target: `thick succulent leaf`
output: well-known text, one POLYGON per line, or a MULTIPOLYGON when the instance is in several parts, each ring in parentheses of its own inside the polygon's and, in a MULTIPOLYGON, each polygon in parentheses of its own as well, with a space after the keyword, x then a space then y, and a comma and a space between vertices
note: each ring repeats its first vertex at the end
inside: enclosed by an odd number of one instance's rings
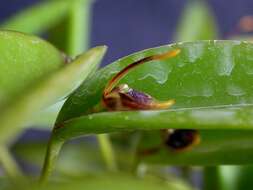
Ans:
POLYGON ((36 34, 44 32, 58 23, 68 14, 70 1, 60 0, 62 1, 46 1, 33 6, 23 10, 10 18, 0 25, 0 28, 5 29, 18 31, 33 34, 37 33, 36 34))
POLYGON ((43 40, 34 36, 32 36, 16 32, 6 31, 0 31, 0 53, 1 57, 0 62, 0 114, 3 110, 3 106, 7 104, 8 100, 20 95, 27 88, 37 82, 41 80, 41 78, 46 76, 54 72, 64 65, 64 59, 60 52, 50 44, 43 40))
POLYGON ((160 147, 159 151, 154 154, 145 155, 143 154, 139 156, 140 161, 149 163, 177 165, 183 165, 181 166, 190 165, 215 166, 218 165, 237 165, 250 164, 252 163, 253 149, 252 143, 253 131, 231 130, 226 130, 219 129, 215 130, 201 130, 200 132, 201 142, 197 145, 191 148, 190 151, 181 151, 176 152, 163 145, 161 135, 159 132, 148 132, 143 134, 143 140, 140 146, 140 153, 154 147, 160 147))
POLYGON ((119 132, 139 130, 158 130, 166 128, 185 129, 193 128, 194 129, 223 130, 227 130, 228 132, 232 129, 249 130, 253 130, 253 118, 252 120, 253 111, 252 106, 241 106, 229 107, 231 106, 224 108, 194 108, 180 109, 157 111, 139 111, 133 112, 129 111, 119 112, 107 112, 91 114, 75 118, 61 123, 54 131, 55 135, 62 139, 68 140, 67 139, 89 134, 96 134, 112 132, 119 132))
POLYGON ((54 131, 55 139, 65 140, 87 134, 115 132, 122 132, 134 130, 143 130, 147 131, 151 130, 169 128, 186 129, 190 128, 201 129, 200 134, 201 140, 200 144, 192 148, 191 151, 175 152, 169 150, 166 146, 162 146, 162 140, 160 132, 155 131, 145 132, 140 145, 140 152, 146 151, 155 147, 159 147, 159 151, 155 154, 140 156, 139 160, 150 163, 181 165, 209 165, 232 164, 248 164, 252 163, 253 149, 252 143, 253 133, 252 129, 253 125, 253 110, 251 106, 239 106, 231 108, 216 108, 184 109, 161 111, 118 112, 112 112, 92 114, 76 118, 62 123, 59 128, 54 131))
MULTIPOLYGON (((251 153, 246 153, 242 156, 245 150, 240 148, 240 154, 235 155, 237 150, 234 144, 240 142, 245 137, 242 135, 229 135, 231 129, 241 129, 245 130, 252 129, 253 123, 251 118, 252 114, 252 105, 253 101, 252 94, 253 88, 251 84, 253 79, 252 70, 252 60, 253 46, 251 43, 236 41, 200 41, 176 44, 145 50, 121 59, 97 72, 82 84, 68 99, 65 103, 59 115, 57 124, 54 130, 43 172, 42 180, 46 178, 52 168, 52 165, 63 142, 71 138, 84 135, 135 130, 157 130, 167 128, 175 128, 210 129, 214 130, 200 135, 203 141, 198 147, 202 150, 194 154, 194 151, 189 151, 193 156, 188 160, 189 164, 200 164, 205 165, 227 163, 249 163, 251 156, 246 156, 251 153), (122 81, 135 89, 145 92, 160 100, 165 100, 172 99, 176 100, 176 104, 169 110, 157 111, 113 112, 89 114, 93 107, 101 103, 101 94, 107 82, 118 72, 127 65, 135 61, 147 56, 161 53, 176 48, 181 49, 181 53, 176 57, 170 60, 151 62, 141 66, 127 75, 122 81), (215 145, 215 140, 208 138, 212 137, 211 133, 216 134, 215 130, 223 130, 229 129, 227 134, 222 132, 221 142, 228 146, 222 146, 215 152, 209 151, 208 146, 215 145), (229 153, 234 157, 226 157, 220 156, 222 151, 229 153), (49 153, 54 150, 53 156, 49 153), (207 153, 202 155, 203 151, 207 153), (231 136, 234 141, 231 141, 231 136)), ((164 159, 168 163, 186 164, 184 155, 181 159, 167 159, 167 155, 157 154, 157 161, 162 162, 160 158, 164 159)), ((251 135, 250 131, 245 143, 245 147, 251 149, 250 143, 251 135)), ((146 142, 140 144, 148 145, 146 142)))
POLYGON ((217 39, 218 34, 218 30, 217 28, 215 19, 207 3, 203 0, 189 0, 187 3, 186 7, 184 10, 176 30, 176 33, 174 38, 176 42, 188 41, 203 40, 217 39))
MULTIPOLYGON (((90 76, 66 101, 60 113, 49 144, 41 176, 41 182, 45 182, 52 171, 55 162, 62 145, 68 139, 83 135, 136 130, 157 130, 167 128, 222 129, 250 129, 252 126, 252 110, 251 106, 253 102, 252 93, 252 60, 253 46, 251 43, 236 41, 201 41, 195 42, 181 43, 145 50, 121 59, 90 76), (160 100, 175 99, 176 103, 171 110, 157 111, 117 112, 89 114, 96 105, 101 104, 101 96, 105 86, 110 79, 127 65, 135 61, 150 55, 158 54, 176 48, 181 49, 181 54, 170 60, 151 62, 138 68, 123 79, 121 83, 127 83, 131 87, 150 94, 160 100)), ((241 156, 234 160, 231 157, 227 158, 222 157, 214 158, 218 154, 214 152, 211 164, 224 163, 238 163, 241 158, 243 164, 250 161, 248 156, 245 160, 241 156)), ((205 164, 202 160, 195 161, 194 158, 202 158, 200 151, 196 156, 188 161, 197 164, 205 164)), ((226 138, 221 138, 224 143, 230 143, 230 139, 228 135, 226 138)), ((232 145, 229 153, 236 154, 232 145)), ((166 160, 166 156, 158 155, 157 161, 161 157, 166 160)), ((185 160, 181 158, 181 163, 185 164, 185 160)), ((238 135, 237 144, 241 140, 238 135)), ((206 152, 211 153, 208 149, 204 149, 206 152)), ((204 143, 202 143, 197 147, 201 147, 204 143)))
POLYGON ((159 100, 165 100, 172 99, 176 100, 176 104, 171 108, 182 108, 203 107, 229 105, 252 104, 253 100, 252 94, 253 88, 251 84, 253 81, 253 66, 252 62, 253 56, 253 47, 252 43, 236 41, 200 41, 198 42, 190 42, 174 44, 145 50, 126 57, 115 62, 100 70, 83 83, 68 99, 65 103, 58 117, 58 123, 76 117, 83 115, 93 107, 100 103, 103 90, 108 80, 128 64, 147 56, 157 54, 177 48, 181 49, 181 53, 176 57, 168 60, 158 61, 153 61, 144 65, 140 66, 126 76, 120 83, 126 83, 131 87, 140 91, 148 93, 159 100))
POLYGON ((93 49, 83 54, 78 57, 70 64, 54 73, 43 80, 30 87, 27 91, 11 102, 5 107, 1 110, 1 114, 0 119, 1 120, 0 137, 1 141, 7 140, 12 134, 23 126, 29 121, 31 120, 31 117, 48 106, 53 104, 59 100, 59 99, 68 94, 75 88, 79 85, 81 81, 85 79, 92 71, 97 68, 98 64, 103 56, 105 52, 106 48, 102 46, 93 49))

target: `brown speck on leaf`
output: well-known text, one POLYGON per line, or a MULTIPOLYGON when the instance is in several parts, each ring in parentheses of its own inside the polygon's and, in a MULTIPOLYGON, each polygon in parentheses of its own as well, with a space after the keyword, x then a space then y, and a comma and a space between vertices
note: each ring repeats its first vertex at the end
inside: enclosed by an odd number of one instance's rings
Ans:
POLYGON ((199 132, 197 130, 189 129, 179 129, 175 130, 171 131, 173 132, 168 132, 168 135, 164 142, 167 147, 171 149, 169 150, 176 151, 182 151, 187 150, 193 146, 199 144, 200 140, 199 132))
POLYGON ((63 127, 65 126, 61 123, 59 124, 57 124, 55 125, 53 130, 55 130, 63 127))
POLYGON ((147 156, 155 154, 159 152, 161 148, 161 146, 156 146, 158 147, 155 147, 143 150, 138 150, 137 153, 138 155, 143 156, 147 156))
POLYGON ((68 64, 74 60, 63 52, 61 52, 62 56, 64 60, 64 63, 67 64, 68 64))

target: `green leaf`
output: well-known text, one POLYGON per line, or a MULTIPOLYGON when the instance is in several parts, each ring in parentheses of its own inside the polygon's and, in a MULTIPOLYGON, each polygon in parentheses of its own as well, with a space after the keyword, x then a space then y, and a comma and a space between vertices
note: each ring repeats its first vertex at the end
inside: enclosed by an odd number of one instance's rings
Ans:
MULTIPOLYGON (((251 43, 236 41, 201 41, 193 42, 181 43, 145 50, 123 58, 100 70, 86 80, 66 101, 60 113, 49 145, 41 180, 45 180, 51 171, 55 160, 62 145, 68 139, 83 135, 125 131, 134 130, 157 130, 167 128, 218 129, 252 129, 253 124, 252 119, 252 94, 253 88, 251 84, 253 82, 252 71, 253 46, 251 43), (171 50, 177 48, 181 49, 181 53, 173 59, 160 61, 154 61, 138 67, 124 78, 120 83, 127 83, 130 87, 149 94, 159 100, 165 100, 172 99, 176 100, 176 104, 169 110, 159 111, 137 111, 102 113, 89 114, 93 108, 101 104, 101 99, 103 90, 108 81, 125 66, 147 56, 157 54, 171 50)), ((234 163, 231 156, 228 160, 221 157, 212 162, 216 164, 226 162, 234 163)), ((230 142, 228 135, 227 138, 221 139, 226 143, 230 142)), ((243 162, 249 162, 251 157, 247 157, 243 162)), ((235 153, 231 146, 231 153, 235 153)), ((236 156, 238 164, 240 158, 236 156)), ((204 164, 205 162, 198 162, 195 163, 204 164)), ((237 139, 241 140, 240 134, 237 139)), ((181 162, 186 161, 182 158, 181 162)))
POLYGON ((108 81, 110 79, 123 68, 127 65, 147 56, 162 53, 177 48, 181 49, 181 53, 174 58, 168 60, 158 61, 153 61, 140 66, 126 76, 120 83, 126 83, 131 87, 135 89, 149 94, 159 100, 175 99, 176 103, 171 109, 230 105, 253 104, 252 94, 253 88, 251 84, 253 81, 253 74, 252 60, 253 47, 252 43, 236 41, 200 41, 198 42, 190 42, 174 44, 146 50, 130 55, 111 64, 100 70, 83 83, 68 99, 65 103, 59 115, 57 122, 60 123, 67 120, 84 115, 92 108, 100 103, 103 89, 108 81))
POLYGON ((62 54, 55 48, 50 44, 43 40, 37 37, 24 34, 16 32, 4 31, 0 31, 0 56, 1 54, 0 64, 0 113, 2 113, 4 105, 7 104, 8 100, 20 95, 27 88, 32 85, 36 82, 40 81, 42 77, 45 77, 50 74, 54 72, 64 65, 64 60, 62 54))
POLYGON ((23 10, 15 15, 14 15, 3 23, 0 27, 1 28, 3 29, 14 30, 27 33, 34 34, 38 34, 44 32, 52 27, 61 21, 68 14, 69 10, 70 1, 66 1, 60 0, 62 1, 49 1, 43 2, 23 10))
POLYGON ((188 41, 203 40, 217 39, 218 33, 218 31, 215 19, 207 3, 203 0, 189 0, 184 10, 176 30, 176 33, 174 38, 176 42, 188 41))
POLYGON ((158 111, 140 111, 106 112, 92 114, 86 115, 71 119, 60 124, 54 131, 54 135, 65 140, 83 135, 94 134, 129 131, 138 130, 157 130, 166 128, 185 129, 202 129, 215 130, 219 129, 226 130, 236 129, 245 130, 253 130, 253 120, 252 116, 253 112, 252 106, 238 106, 232 107, 230 106, 226 108, 196 108, 178 109, 158 111))
POLYGON ((39 81, 22 94, 17 98, 9 103, 5 108, 1 110, 1 114, 0 118, 1 122, 0 134, 0 138, 2 142, 8 140, 11 135, 16 132, 28 122, 30 121, 32 116, 49 106, 57 102, 61 98, 67 95, 83 81, 87 77, 89 73, 95 70, 97 66, 104 54, 106 49, 106 48, 102 46, 92 49, 76 58, 72 63, 67 65, 63 68, 54 73, 43 80, 39 81))
POLYGON ((38 129, 51 130, 61 109, 65 101, 65 99, 61 101, 56 103, 56 104, 50 106, 45 109, 44 109, 35 117, 31 123, 33 123, 29 126, 32 126, 38 129))
POLYGON ((160 133, 155 131, 148 133, 144 133, 142 141, 139 148, 141 151, 156 147, 160 148, 156 154, 144 155, 140 155, 140 160, 144 162, 150 163, 154 163, 175 165, 179 165, 183 166, 188 165, 214 166, 219 165, 237 165, 250 164, 252 163, 253 149, 252 143, 253 131, 231 130, 224 130, 218 129, 216 130, 200 130, 201 142, 197 145, 191 148, 190 151, 173 152, 172 150, 163 145, 160 133))
MULTIPOLYGON (((55 72, 64 65, 64 59, 61 53, 54 47, 50 44, 43 40, 37 37, 15 32, 0 30, 0 56, 1 54, 0 66, 0 120, 7 116, 5 116, 6 110, 10 109, 14 102, 34 85, 38 82, 47 77, 51 74, 55 72)), ((1 149, 0 159, 9 177, 13 177, 19 173, 18 168, 8 153, 3 144, 1 149)), ((12 133, 13 137, 19 132, 16 128, 14 128, 12 133)), ((6 128, 4 127, 10 128, 13 126, 3 126, 6 124, 4 122, 2 126, 1 124, 1 129, 6 128)), ((13 119, 11 114, 9 120, 13 120, 13 119)), ((4 132, 1 136, 5 136, 4 132)))
POLYGON ((250 105, 249 107, 243 107, 220 109, 194 109, 159 111, 122 112, 114 112, 91 114, 77 118, 64 122, 60 128, 54 130, 54 139, 60 138, 62 141, 86 134, 132 131, 133 130, 157 130, 167 128, 175 128, 180 129, 191 128, 200 129, 200 130, 201 143, 188 151, 176 153, 163 146, 160 133, 156 131, 152 131, 142 138, 140 150, 141 151, 156 147, 160 148, 159 152, 153 155, 140 157, 139 160, 150 163, 181 165, 209 165, 232 164, 248 164, 252 163, 253 149, 252 143, 253 133, 252 129, 253 125, 253 120, 252 118, 253 110, 250 105), (210 129, 205 131, 201 129, 210 129))

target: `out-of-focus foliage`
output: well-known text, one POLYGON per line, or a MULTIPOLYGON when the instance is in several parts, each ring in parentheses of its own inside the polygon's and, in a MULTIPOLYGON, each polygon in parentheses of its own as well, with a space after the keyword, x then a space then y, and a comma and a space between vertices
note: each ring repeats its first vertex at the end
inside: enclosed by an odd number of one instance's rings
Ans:
POLYGON ((82 82, 88 74, 96 69, 105 51, 105 47, 98 47, 80 56, 71 63, 63 67, 64 61, 63 55, 49 44, 37 38, 18 33, 3 31, 1 33, 1 41, 2 47, 0 52, 3 56, 1 67, 1 76, 2 80, 1 91, 7 94, 2 94, 1 117, 0 115, 1 125, 1 142, 5 142, 15 135, 20 129, 31 120, 31 117, 48 106, 55 103, 68 94, 82 82), (14 68, 9 66, 14 64, 14 68))
POLYGON ((5 29, 18 31, 26 33, 35 34, 39 34, 46 31, 54 26, 67 16, 71 2, 67 0, 63 0, 57 1, 59 0, 55 1, 45 1, 43 2, 28 8, 14 15, 0 25, 0 28, 5 29))
MULTIPOLYGON (((59 178, 59 182, 39 187, 31 184, 22 186, 22 189, 95 189, 107 188, 112 189, 176 189, 180 190, 193 189, 177 178, 163 176, 158 179, 152 175, 147 176, 145 172, 142 179, 126 174, 101 174, 105 169, 103 157, 128 165, 123 167, 115 163, 115 168, 128 172, 133 170, 137 173, 139 161, 154 164, 187 165, 200 165, 204 166, 226 164, 250 164, 251 160, 253 147, 251 141, 253 135, 252 130, 253 123, 252 118, 252 65, 253 45, 247 42, 231 41, 210 41, 183 43, 183 41, 212 40, 218 38, 218 29, 213 15, 205 1, 193 0, 188 2, 180 20, 174 40, 181 43, 141 51, 123 58, 96 72, 98 65, 106 50, 103 46, 92 49, 68 63, 62 53, 50 44, 36 37, 9 31, 0 31, 0 53, 2 57, 0 61, 0 119, 1 123, 0 134, 0 142, 4 144, 13 140, 22 127, 40 123, 52 126, 59 110, 63 103, 63 98, 67 99, 59 115, 49 143, 42 178, 45 182, 55 164, 56 159, 63 143, 67 140, 85 135, 116 132, 120 132, 140 130, 144 132, 136 138, 128 139, 127 146, 134 146, 120 151, 115 148, 122 147, 117 140, 112 148, 107 138, 100 142, 102 151, 99 153, 97 144, 68 144, 56 167, 56 174, 51 180, 59 178), (147 93, 160 100, 175 99, 176 103, 171 110, 155 111, 114 112, 92 113, 101 111, 101 94, 106 83, 123 68, 133 62, 150 55, 158 54, 176 48, 181 49, 181 53, 176 57, 170 60, 158 61, 151 62, 141 66, 124 78, 120 83, 126 83, 131 87, 147 93), (179 129, 192 128, 200 130, 201 143, 186 152, 174 152, 164 146, 159 130, 169 127, 179 129), (138 153, 153 147, 159 147, 157 154, 143 155, 138 153), (83 84, 68 97, 71 92, 80 85, 83 80, 83 84), (116 159, 112 159, 114 154, 113 150, 117 150, 116 159), (62 100, 58 105, 52 105, 62 100), (89 174, 83 178, 83 173, 89 174), (128 162, 122 161, 126 158, 128 162)), ((49 41, 69 55, 74 56, 87 49, 88 42, 90 11, 91 1, 87 0, 45 1, 18 13, 2 24, 1 28, 36 34, 48 33, 49 41)), ((210 189, 212 182, 216 184, 216 188, 237 189, 250 187, 247 177, 251 175, 252 168, 216 168, 209 167, 204 171, 205 189, 210 189)), ((45 144, 18 144, 13 148, 18 157, 36 166, 41 165, 45 149, 45 144)), ((0 162, 5 152, 0 150, 0 162)))
MULTIPOLYGON (((118 190, 116 189, 128 190, 130 186, 132 190, 143 190, 141 189, 149 190, 166 190, 164 189, 173 190, 193 190, 188 185, 180 180, 174 179, 165 181, 156 177, 155 177, 139 178, 121 173, 116 174, 110 173, 103 173, 105 174, 92 175, 88 175, 84 177, 86 178, 73 179, 72 182, 51 183, 40 187, 35 184, 24 184, 19 185, 22 189, 27 190, 56 190, 54 189, 70 190, 74 189, 77 190, 88 189, 90 190, 107 189, 118 190)), ((5 189, 9 190, 16 189, 16 186, 13 187, 9 186, 10 187, 5 189)))
POLYGON ((43 40, 37 37, 24 34, 17 32, 4 31, 0 31, 0 52, 1 56, 0 65, 0 106, 1 112, 4 108, 4 107, 10 99, 14 99, 21 94, 30 86, 39 81, 46 76, 46 77, 60 68, 64 65, 64 58, 60 52, 50 44, 43 40))
POLYGON ((218 33, 218 29, 217 24, 214 17, 212 12, 210 10, 208 5, 205 1, 201 0, 189 0, 187 2, 185 10, 184 10, 175 33, 175 37, 174 38, 176 42, 188 41, 205 40, 217 39, 218 33))

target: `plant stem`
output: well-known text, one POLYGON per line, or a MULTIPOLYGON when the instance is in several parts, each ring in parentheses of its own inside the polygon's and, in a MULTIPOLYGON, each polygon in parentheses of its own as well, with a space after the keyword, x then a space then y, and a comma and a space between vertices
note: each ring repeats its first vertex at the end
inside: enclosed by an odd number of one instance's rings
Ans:
POLYGON ((186 181, 191 181, 189 180, 191 173, 191 167, 189 166, 182 166, 181 169, 182 174, 182 178, 186 181))
POLYGON ((52 134, 49 141, 47 148, 47 150, 44 162, 43 167, 40 178, 40 184, 44 184, 48 179, 49 175, 51 174, 53 169, 54 169, 55 163, 59 154, 61 148, 64 142, 64 141, 59 140, 58 138, 54 138, 53 132, 52 134))
POLYGON ((204 178, 204 184, 203 189, 206 190, 211 190, 215 189, 216 190, 220 190, 222 189, 221 182, 221 178, 219 170, 219 167, 217 166, 212 166, 208 167, 205 167, 204 170, 203 174, 204 178))
POLYGON ((81 53, 87 49, 88 49, 89 42, 90 22, 90 12, 91 8, 90 7, 91 4, 90 0, 84 0, 80 1, 74 1, 70 11, 70 17, 69 26, 68 28, 69 32, 68 51, 69 55, 75 56, 81 53))
MULTIPOLYGON (((66 53, 71 56, 75 56, 81 53, 88 48, 89 40, 89 33, 90 7, 91 3, 90 0, 74 0, 70 5, 69 13, 65 20, 57 26, 51 30, 49 35, 50 41, 60 49, 66 53)), ((46 155, 42 171, 40 178, 40 183, 45 183, 47 180, 53 169, 60 150, 64 142, 63 140, 60 140, 54 137, 53 133, 52 133, 47 149, 46 155)), ((107 147, 106 143, 104 143, 107 147)))
MULTIPOLYGON (((40 184, 43 184, 47 182, 49 176, 54 168, 55 164, 61 148, 64 143, 64 140, 60 139, 55 136, 53 131, 47 147, 47 150, 44 162, 43 167, 40 178, 40 184)), ((114 155, 110 140, 109 141, 108 135, 104 134, 100 135, 98 135, 98 139, 100 144, 102 154, 104 158, 108 168, 111 171, 116 171, 117 169, 114 155)))
POLYGON ((92 3, 91 0, 73 0, 69 5, 69 12, 65 19, 51 30, 49 33, 49 40, 57 47, 70 56, 75 56, 83 52, 88 48, 89 44, 90 22, 90 12, 91 8, 90 8, 92 3))
POLYGON ((249 173, 241 170, 244 168, 244 169, 252 167, 249 165, 245 166, 233 165, 225 165, 223 166, 219 166, 221 179, 222 190, 230 190, 247 189, 251 189, 252 185, 251 184, 251 176, 253 176, 249 173), (241 182, 243 182, 245 186, 246 187, 241 187, 241 182), (247 183, 244 183, 245 182, 247 183))
POLYGON ((23 177, 23 175, 15 160, 14 160, 12 156, 8 150, 4 145, 0 145, 0 161, 7 175, 11 178, 18 178, 23 177))
POLYGON ((98 135, 97 138, 100 146, 101 152, 107 166, 108 170, 112 171, 116 171, 117 169, 116 161, 115 156, 110 139, 108 134, 100 134, 102 135, 98 135))

